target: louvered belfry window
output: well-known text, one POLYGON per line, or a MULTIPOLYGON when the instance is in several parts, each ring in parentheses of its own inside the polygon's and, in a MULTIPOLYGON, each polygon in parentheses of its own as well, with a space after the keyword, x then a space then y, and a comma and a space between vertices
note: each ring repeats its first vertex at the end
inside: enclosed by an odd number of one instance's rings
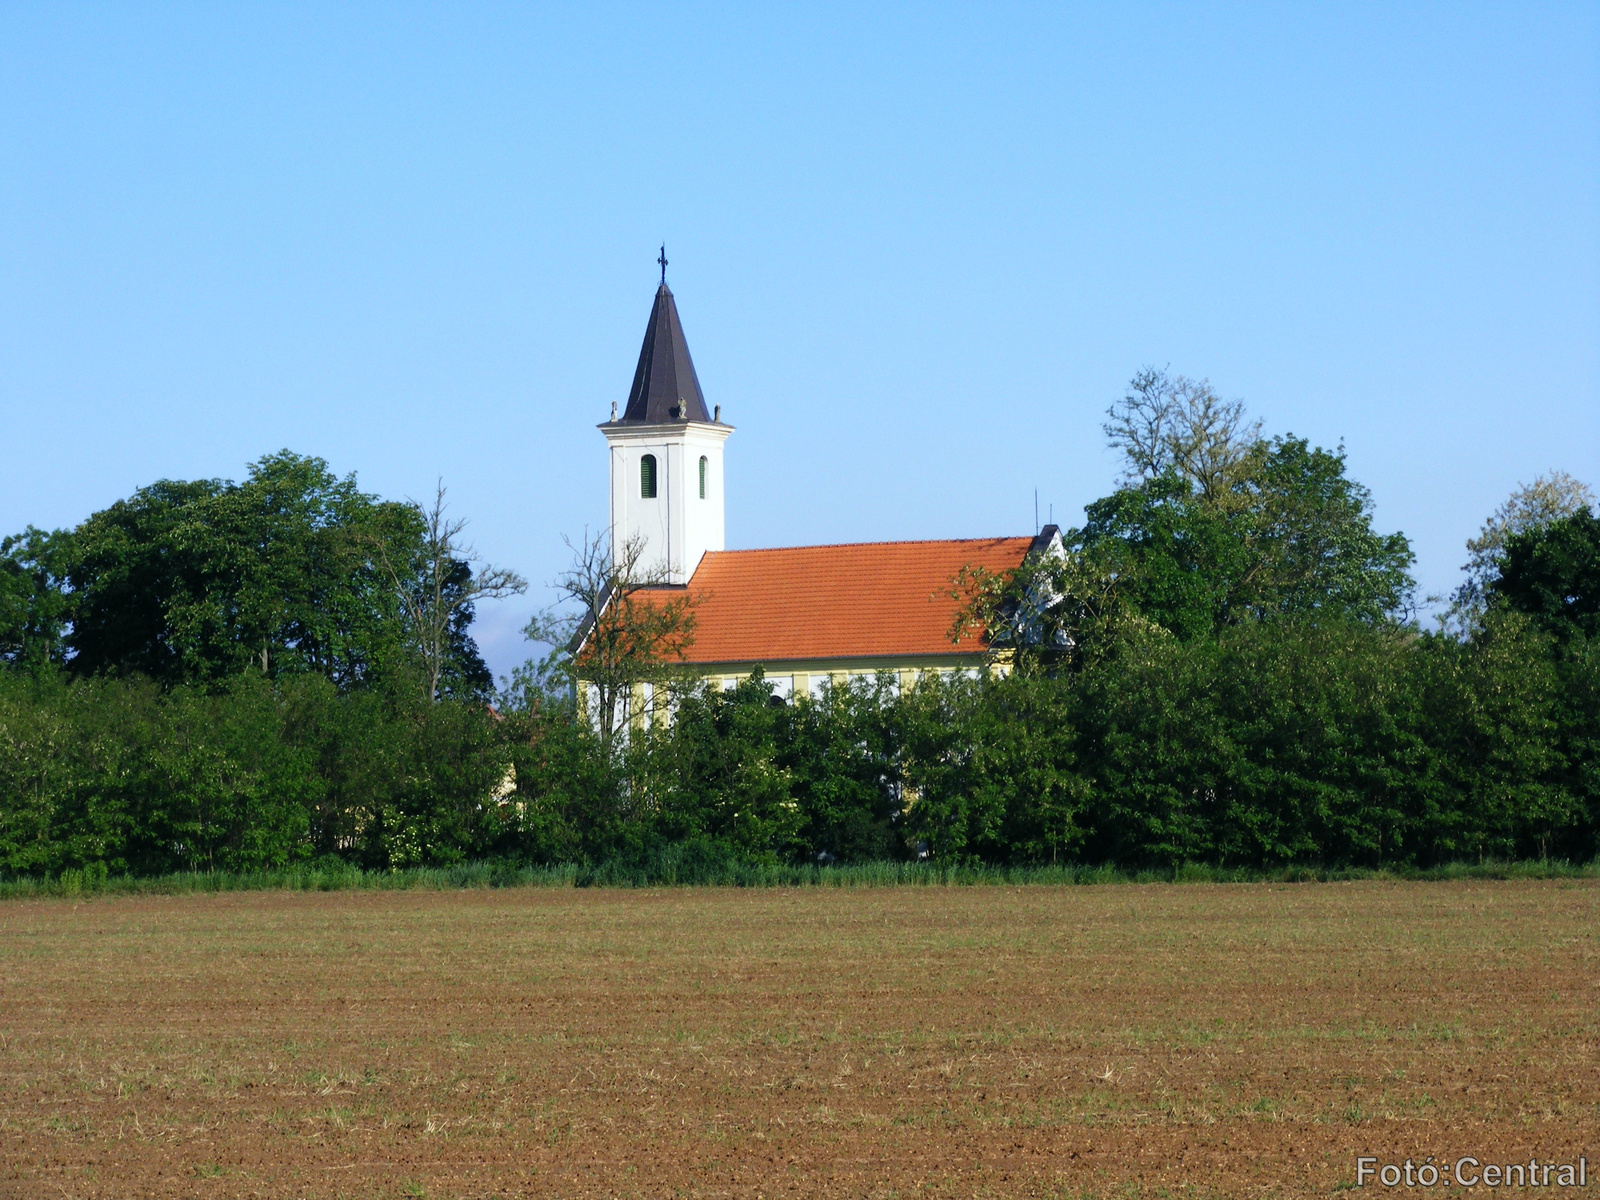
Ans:
POLYGON ((701 456, 699 460, 699 498, 706 499, 707 483, 708 460, 706 456, 701 456))
POLYGON ((646 454, 641 458, 641 497, 646 498, 657 498, 657 461, 654 455, 646 454))

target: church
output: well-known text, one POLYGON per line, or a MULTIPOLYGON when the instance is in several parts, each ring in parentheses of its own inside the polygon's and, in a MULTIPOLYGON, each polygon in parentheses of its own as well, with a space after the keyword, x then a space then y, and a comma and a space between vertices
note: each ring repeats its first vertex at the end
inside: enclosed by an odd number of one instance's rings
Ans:
POLYGON ((1060 534, 1053 524, 1035 536, 823 545, 730 551, 725 548, 724 453, 735 427, 723 421, 721 404, 707 410, 672 293, 667 284, 662 273, 625 409, 599 426, 609 448, 610 528, 613 546, 636 538, 644 547, 640 571, 662 581, 662 594, 687 593, 693 606, 696 630, 683 662, 694 672, 728 689, 759 666, 779 697, 818 693, 831 683, 888 672, 892 683, 905 688, 929 671, 944 675, 1003 669, 975 633, 952 643, 949 634, 960 606, 949 590, 963 566, 980 566, 998 574, 1015 569, 1030 555, 1060 551, 1060 534))

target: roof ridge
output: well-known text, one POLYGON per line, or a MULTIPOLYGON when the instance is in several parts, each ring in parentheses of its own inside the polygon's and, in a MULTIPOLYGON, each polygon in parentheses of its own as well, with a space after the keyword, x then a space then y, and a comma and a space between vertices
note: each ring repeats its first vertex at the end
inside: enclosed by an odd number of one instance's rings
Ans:
POLYGON ((894 539, 875 541, 840 543, 822 543, 799 546, 769 547, 757 547, 731 550, 709 551, 706 554, 743 554, 842 548, 886 546, 914 546, 947 545, 983 542, 987 543, 1013 541, 1034 541, 1033 535, 1001 535, 981 537, 937 539, 894 539))

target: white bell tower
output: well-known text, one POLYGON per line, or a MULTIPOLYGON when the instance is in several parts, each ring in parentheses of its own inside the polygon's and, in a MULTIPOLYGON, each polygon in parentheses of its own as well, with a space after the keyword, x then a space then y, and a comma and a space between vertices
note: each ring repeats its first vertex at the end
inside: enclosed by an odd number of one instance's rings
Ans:
POLYGON ((599 426, 608 443, 610 463, 610 529, 614 546, 638 537, 646 548, 638 566, 645 573, 670 584, 687 584, 705 552, 724 549, 723 445, 733 428, 720 421, 720 407, 708 414, 685 340, 673 295, 665 283, 665 256, 662 252, 662 275, 624 415, 599 426))

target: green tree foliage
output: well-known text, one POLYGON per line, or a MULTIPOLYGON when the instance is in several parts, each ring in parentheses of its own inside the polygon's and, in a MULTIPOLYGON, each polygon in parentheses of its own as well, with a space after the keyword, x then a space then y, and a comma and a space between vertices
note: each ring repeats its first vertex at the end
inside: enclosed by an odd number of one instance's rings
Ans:
POLYGON ((322 460, 282 452, 253 463, 246 481, 160 481, 92 516, 71 532, 48 533, 31 528, 0 543, 0 662, 38 674, 65 668, 77 677, 142 675, 166 686, 195 682, 214 687, 248 672, 272 679, 318 674, 344 690, 421 684, 427 695, 487 697, 492 680, 469 633, 476 601, 522 590, 516 575, 490 566, 474 571, 471 549, 460 544, 461 522, 445 520, 441 508, 382 501, 357 489, 354 477, 336 478, 322 460))
POLYGON ((825 688, 816 698, 806 698, 776 709, 778 743, 777 766, 785 772, 802 820, 798 833, 799 852, 822 861, 858 861, 901 858, 905 852, 904 833, 899 824, 904 804, 901 780, 904 721, 898 719, 889 677, 882 676, 870 681, 863 679, 825 688))
POLYGON ((1553 852, 1569 857, 1583 854, 1582 830, 1600 831, 1600 637, 1567 643, 1557 661, 1557 703, 1556 715, 1561 784, 1572 800, 1575 811, 1573 820, 1562 833, 1551 835, 1553 852))
POLYGON ((1158 377, 1129 392, 1143 405, 1123 413, 1144 454, 1066 543, 1005 576, 969 570, 951 584, 964 601, 953 635, 981 626, 1003 671, 972 678, 861 679, 783 700, 759 670, 728 692, 695 683, 675 662, 693 632, 692 612, 650 605, 638 572, 591 540, 563 585, 584 615, 612 697, 651 695, 606 725, 575 709, 572 687, 586 660, 563 650, 508 680, 493 711, 464 621, 477 592, 469 556, 415 505, 383 505, 314 461, 279 455, 257 464, 246 483, 158 483, 64 535, 28 530, 0 552, 0 872, 13 875, 273 869, 332 856, 376 870, 484 859, 588 863, 598 878, 663 878, 698 865, 928 858, 937 863, 1108 863, 1129 867, 1433 864, 1491 858, 1592 858, 1600 849, 1600 645, 1595 629, 1600 527, 1588 507, 1521 525, 1500 541, 1473 621, 1430 634, 1403 620, 1411 555, 1403 537, 1374 532, 1367 492, 1346 476, 1344 458, 1292 438, 1269 440, 1203 386, 1158 377), (415 602, 430 605, 435 654, 424 652, 415 602))
POLYGON ((1149 641, 1141 651, 1112 661, 1084 682, 1076 715, 1094 788, 1091 805, 1095 858, 1172 864, 1190 860, 1257 864, 1301 861, 1380 862, 1415 858, 1420 849, 1402 840, 1412 831, 1417 788, 1425 790, 1432 767, 1414 683, 1407 677, 1413 640, 1402 631, 1356 623, 1314 625, 1272 621, 1229 629, 1214 639, 1149 641))
POLYGON ((1552 685, 1556 696, 1554 719, 1557 744, 1552 756, 1562 765, 1560 790, 1537 797, 1543 803, 1529 815, 1536 821, 1542 841, 1561 841, 1560 829, 1586 823, 1591 829, 1600 823, 1600 520, 1586 503, 1567 517, 1530 525, 1506 539, 1496 575, 1489 581, 1488 629, 1507 622, 1500 617, 1502 609, 1525 619, 1552 642, 1552 685))
POLYGON ((1586 505, 1572 515, 1514 535, 1507 542, 1498 574, 1490 586, 1491 594, 1511 608, 1527 615, 1540 627, 1563 642, 1600 637, 1600 521, 1586 505))
POLYGON ((1441 635, 1428 639, 1422 670, 1425 683, 1426 724, 1437 757, 1442 800, 1429 823, 1436 844, 1428 848, 1432 857, 1481 859, 1485 857, 1546 856, 1552 843, 1583 824, 1576 799, 1568 787, 1560 747, 1558 672, 1550 654, 1550 639, 1517 614, 1507 613, 1492 620, 1468 643, 1441 635))
POLYGON ((1090 785, 1077 768, 1076 733, 1070 709, 1073 693, 1053 679, 1031 674, 1016 674, 1002 680, 931 680, 902 699, 898 716, 904 742, 905 828, 919 851, 941 860, 1019 862, 1068 861, 1077 859, 1086 832, 1081 812, 1090 785))
POLYGON ((1292 436, 1262 439, 1260 422, 1249 422, 1241 401, 1222 401, 1209 385, 1149 368, 1135 376, 1124 398, 1109 409, 1106 430, 1111 446, 1124 456, 1124 488, 1088 507, 1088 523, 1068 541, 1085 549, 1139 611, 1186 641, 1247 620, 1284 616, 1379 622, 1397 614, 1410 598, 1412 553, 1403 534, 1380 535, 1372 529, 1370 492, 1346 475, 1343 448, 1331 453, 1292 436))
POLYGON ((246 673, 218 688, 184 685, 163 689, 146 679, 31 680, 14 673, 0 678, 0 868, 7 873, 48 873, 98 862, 119 873, 151 874, 181 870, 249 870, 275 868, 328 855, 376 868, 449 863, 492 853, 507 840, 515 814, 505 801, 516 756, 505 732, 483 706, 403 700, 372 692, 341 693, 320 675, 304 675, 274 682, 246 673))
POLYGON ((569 707, 540 705, 514 713, 507 719, 515 790, 507 799, 507 822, 497 846, 499 852, 540 864, 601 860, 614 854, 619 848, 637 844, 641 821, 613 757, 604 752, 589 722, 577 720, 569 707))
POLYGON ((1400 612, 1410 595, 1412 554, 1403 534, 1382 535, 1373 530, 1368 490, 1346 476, 1344 454, 1310 447, 1303 439, 1280 438, 1264 444, 1232 480, 1224 497, 1208 496, 1176 473, 1163 474, 1088 505, 1086 526, 1072 536, 1072 547, 1097 559, 1120 584, 1119 592, 1136 610, 1185 641, 1248 621, 1284 617, 1381 622, 1400 612))
POLYGON ((392 587, 371 560, 373 539, 414 543, 421 537, 417 515, 409 506, 381 502, 357 489, 353 477, 336 478, 322 461, 282 452, 253 463, 247 481, 158 482, 94 515, 76 530, 68 578, 73 595, 72 668, 77 675, 138 673, 165 683, 218 681, 251 669, 270 677, 307 672, 321 674, 343 687, 360 686, 400 666, 404 651, 392 587))
POLYGON ((787 732, 781 702, 776 702, 759 670, 729 693, 696 685, 678 690, 672 724, 658 737, 637 736, 631 782, 642 800, 647 799, 655 834, 673 842, 701 836, 723 844, 742 857, 758 861, 787 861, 803 851, 799 838, 804 818, 794 796, 794 775, 780 762, 780 740, 787 732))
POLYGON ((65 664, 72 606, 67 590, 66 573, 72 558, 72 535, 60 532, 50 533, 30 526, 21 534, 0 539, 0 664, 38 676, 55 672, 65 664))
MULTIPOLYGON (((1185 642, 1218 637, 1227 629, 1261 621, 1385 625, 1401 616, 1412 594, 1411 551, 1405 536, 1374 531, 1368 490, 1346 476, 1343 452, 1328 452, 1293 437, 1220 451, 1228 465, 1147 473, 1152 463, 1137 459, 1128 473, 1138 481, 1088 506, 1086 526, 1068 533, 1061 553, 1040 555, 1006 576, 971 568, 957 577, 953 590, 962 603, 951 637, 981 629, 990 645, 1012 656, 1020 670, 1080 670, 1121 648, 1166 635, 1185 642)), ((1235 412, 1230 429, 1243 419, 1235 412)))
POLYGON ((329 853, 373 867, 442 863, 491 852, 515 831, 502 802, 514 779, 512 745, 483 702, 491 681, 469 633, 474 601, 518 584, 507 572, 474 572, 457 522, 441 522, 441 509, 383 502, 330 473, 323 461, 281 452, 253 464, 246 481, 160 482, 90 517, 74 531, 48 534, 33 528, 0 544, 0 789, 0 871, 39 873, 92 865, 127 872, 267 869, 329 853))
POLYGON ((1469 627, 1481 619, 1490 598, 1490 591, 1500 574, 1508 543, 1512 538, 1535 531, 1595 503, 1595 493, 1585 484, 1562 471, 1554 470, 1539 476, 1530 484, 1522 485, 1491 515, 1477 535, 1466 543, 1469 557, 1462 571, 1468 576, 1453 597, 1452 615, 1455 623, 1469 627))
POLYGON ((1029 557, 1011 572, 996 572, 973 565, 960 569, 949 592, 960 604, 948 635, 953 643, 973 633, 1021 672, 1056 674, 1081 670, 1128 643, 1163 631, 1136 611, 1123 594, 1126 579, 1102 547, 1059 546, 1029 557))
POLYGON ((888 679, 779 703, 760 677, 727 692, 691 688, 677 695, 675 720, 630 730, 623 750, 607 752, 570 706, 551 702, 497 719, 485 707, 411 693, 342 692, 318 674, 271 680, 247 673, 221 687, 161 687, 137 677, 69 681, 0 674, 0 872, 41 875, 101 863, 114 872, 264 868, 334 856, 372 868, 448 864, 474 858, 649 864, 675 846, 705 856, 773 863, 928 857, 946 863, 1115 863, 1126 867, 1434 864, 1461 859, 1595 855, 1596 735, 1600 696, 1590 643, 1571 667, 1527 616, 1508 611, 1474 642, 1359 622, 1253 622, 1193 641, 1151 636, 1070 673, 1016 672, 1002 678, 927 680, 897 696, 888 679))

